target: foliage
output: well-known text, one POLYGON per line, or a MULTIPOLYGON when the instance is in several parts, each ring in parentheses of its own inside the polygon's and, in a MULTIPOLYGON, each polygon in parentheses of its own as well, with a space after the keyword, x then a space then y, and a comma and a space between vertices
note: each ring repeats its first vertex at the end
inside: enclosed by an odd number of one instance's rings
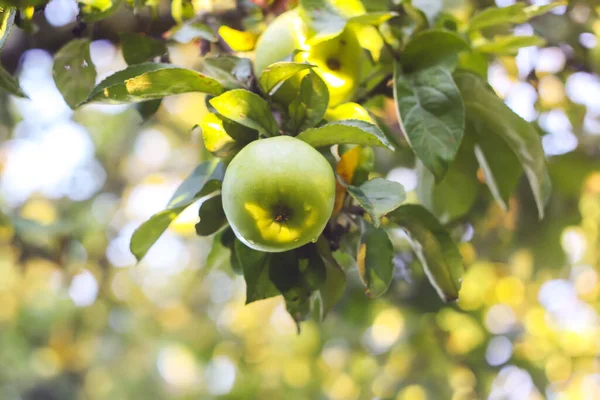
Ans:
MULTIPOLYGON (((497 135, 516 156, 529 180, 541 218, 550 192, 550 183, 540 139, 535 130, 512 111, 488 88, 482 78, 457 66, 460 54, 476 50, 483 53, 504 54, 522 47, 542 44, 536 41, 496 38, 483 44, 477 32, 495 25, 518 23, 548 11, 559 4, 536 8, 517 5, 503 9, 486 9, 476 15, 466 31, 436 27, 397 31, 407 20, 394 9, 369 13, 359 1, 338 4, 324 0, 306 0, 299 3, 300 16, 308 28, 308 46, 327 43, 349 28, 374 27, 381 40, 381 60, 367 66, 371 76, 380 74, 382 84, 390 80, 402 133, 422 165, 434 175, 434 186, 442 182, 452 164, 474 156, 475 146, 458 153, 466 135, 472 135, 476 146, 481 136, 497 135)), ((327 108, 331 83, 310 72, 315 66, 308 63, 281 61, 271 65, 254 77, 247 58, 217 55, 205 57, 203 73, 162 62, 147 62, 169 53, 165 41, 142 34, 124 33, 120 35, 124 59, 130 66, 106 78, 94 87, 96 74, 89 52, 90 40, 74 39, 56 53, 54 67, 56 85, 72 108, 93 102, 134 103, 161 99, 167 96, 192 92, 207 93, 212 122, 202 123, 204 141, 212 155, 229 159, 247 143, 239 134, 245 130, 258 132, 258 139, 284 134, 293 135, 317 148, 348 145, 383 146, 394 152, 390 139, 373 122, 349 118, 333 121, 322 120, 327 108), (300 74, 304 75, 300 87, 300 97, 287 105, 276 98, 278 89, 300 74)), ((417 253, 431 282, 445 301, 457 300, 464 268, 455 243, 433 215, 420 206, 402 206, 405 191, 401 184, 370 176, 372 167, 363 171, 367 180, 356 186, 340 177, 336 212, 323 236, 334 245, 355 230, 364 231, 357 252, 347 253, 355 260, 371 296, 383 295, 393 278, 393 251, 385 231, 394 226, 403 227, 418 243, 417 253), (333 232, 349 216, 352 224, 342 236, 333 232), (389 214, 381 228, 379 220, 389 214)), ((218 190, 224 173, 214 173, 214 162, 205 162, 180 186, 167 207, 136 230, 131 240, 131 252, 140 260, 178 214, 198 199, 218 190)), ((243 250, 236 247, 235 252, 249 287, 248 302, 280 294, 279 287, 258 265, 268 265, 272 257, 266 253, 242 258, 243 250)), ((187 5, 180 8, 173 3, 173 15, 178 22, 168 37, 181 37, 183 31, 198 32, 187 36, 211 40, 202 25, 193 25, 187 20, 195 13, 187 5)), ((251 30, 243 32, 221 24, 217 34, 234 51, 252 51, 257 35, 251 30)), ((493 178, 485 179, 494 194, 500 192, 494 183, 508 179, 503 171, 484 164, 493 178)), ((296 321, 304 320, 310 313, 309 303, 301 306, 287 302, 296 321)), ((209 207, 213 214, 223 215, 214 196, 200 211, 206 221, 209 207)), ((308 285, 292 298, 307 302, 313 291, 324 288, 308 285)), ((221 227, 222 222, 207 231, 201 219, 196 232, 209 234, 221 227)), ((9 8, 5 15, 5 25, 11 25, 16 8, 9 8)), ((292 275, 287 286, 299 287, 301 275, 292 275)), ((497 197, 504 203, 514 189, 514 185, 497 197)), ((295 263, 296 252, 286 253, 286 264, 295 263)), ((473 175, 462 178, 476 180, 473 175)))
MULTIPOLYGON (((158 2, 87 1, 78 3, 82 34, 55 47, 52 72, 54 84, 78 119, 98 106, 134 104, 143 125, 164 117, 169 103, 185 96, 201 95, 202 101, 194 105, 194 117, 178 124, 178 140, 194 148, 195 163, 165 206, 134 227, 128 246, 140 268, 157 260, 152 247, 179 226, 177 222, 191 210, 194 219, 191 229, 207 256, 199 277, 224 275, 245 284, 246 310, 235 309, 237 321, 224 324, 244 337, 243 343, 229 343, 252 353, 252 341, 260 341, 260 313, 275 304, 267 300, 280 295, 299 332, 326 329, 322 339, 351 334, 357 325, 372 324, 368 338, 373 355, 362 353, 358 338, 350 339, 352 377, 362 389, 347 389, 351 384, 327 382, 330 398, 367 398, 365 386, 377 397, 420 398, 395 376, 407 376, 413 388, 424 383, 408 371, 423 350, 445 334, 444 354, 428 355, 425 371, 440 380, 436 362, 470 377, 476 374, 479 387, 466 385, 474 392, 488 392, 490 371, 469 369, 485 358, 483 324, 495 335, 493 323, 480 321, 492 306, 509 304, 526 327, 520 354, 524 368, 551 376, 531 354, 539 333, 527 325, 539 315, 526 285, 539 288, 543 277, 528 271, 515 273, 518 278, 504 276, 507 268, 532 267, 533 262, 506 258, 520 246, 527 246, 526 255, 549 264, 565 257, 559 238, 565 226, 579 224, 577 204, 582 186, 591 205, 579 204, 588 217, 588 225, 582 227, 593 249, 596 237, 592 231, 598 190, 594 164, 584 162, 575 184, 565 177, 565 169, 575 169, 576 160, 546 159, 541 122, 521 116, 489 84, 490 64, 516 70, 514 57, 521 49, 562 42, 544 31, 564 2, 541 5, 515 4, 507 7, 447 6, 433 13, 424 2, 303 0, 293 1, 239 1, 232 5, 205 10, 196 2, 172 1, 166 25, 158 2), (221 185, 229 163, 248 143, 280 135, 294 136, 317 149, 331 165, 337 179, 333 214, 317 242, 281 253, 260 252, 247 247, 230 228, 222 208, 221 185), (361 69, 350 100, 332 108, 330 99, 344 76, 335 60, 325 59, 327 68, 307 62, 304 53, 348 33, 356 36, 364 53, 353 55, 361 69), (264 29, 282 12, 297 8, 306 42, 256 74, 253 52, 264 29), (135 32, 114 32, 109 37, 119 45, 126 65, 106 75, 100 60, 92 58, 95 26, 101 27, 125 15, 148 16, 148 29, 135 24, 135 32), (422 327, 423 337, 414 336, 379 369, 378 345, 386 352, 411 325, 422 327), (417 179, 416 191, 391 173, 415 168, 417 179), (184 64, 181 49, 192 49, 197 60, 184 64), (536 28, 532 35, 514 35, 527 22, 536 28), (335 396, 345 388, 356 395, 335 396), (386 345, 386 328, 392 332, 390 345, 386 345)), ((60 248, 73 228, 57 224, 42 228, 7 212, 6 232, 20 246, 60 248)), ((190 351, 202 358, 220 333, 210 320, 193 309, 208 302, 198 290, 214 290, 196 277, 185 290, 186 318, 194 327, 177 326, 183 336, 206 332, 206 342, 190 351)), ((13 38, 15 21, 22 28, 47 6, 46 1, 2 1, 0 47, 13 38)), ((106 164, 118 169, 128 138, 116 125, 114 131, 123 137, 104 139, 113 144, 102 156, 106 164)), ((318 374, 309 343, 304 358, 289 368, 289 386, 296 384, 302 373, 318 374)), ((6 69, 0 68, 0 87, 13 97, 26 98, 29 91, 6 69)), ((277 398, 277 389, 255 388, 248 382, 244 394, 231 394, 231 398, 277 398)), ((578 105, 564 100, 572 126, 584 131, 592 122, 577 117, 578 105)), ((598 143, 592 140, 574 152, 575 157, 597 157, 598 143)), ((446 385, 431 389, 432 398, 446 398, 450 391, 446 385)), ((8 254, 6 271, 29 261, 8 254)), ((534 76, 522 77, 541 90, 546 75, 534 76)), ((319 398, 319 388, 306 386, 300 397, 319 398)), ((76 311, 56 306, 53 310, 66 313, 69 319, 76 311)), ((95 379, 99 386, 108 371, 100 371, 95 379)), ((539 103, 539 112, 556 107, 539 103)), ((113 298, 100 307, 112 307, 113 298)), ((218 350, 229 355, 226 344, 218 350)), ((598 261, 588 254, 591 266, 598 261)), ((537 385, 543 379, 533 374, 537 385)))

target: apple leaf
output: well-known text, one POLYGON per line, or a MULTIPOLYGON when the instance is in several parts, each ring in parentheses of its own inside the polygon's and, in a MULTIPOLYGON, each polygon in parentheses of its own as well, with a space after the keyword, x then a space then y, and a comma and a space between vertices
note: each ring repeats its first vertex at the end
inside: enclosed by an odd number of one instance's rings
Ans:
POLYGON ((205 115, 205 116, 200 123, 205 148, 212 154, 217 157, 229 157, 241 150, 241 146, 227 133, 223 126, 223 122, 219 116, 212 113, 210 113, 205 115))
POLYGON ((473 16, 470 20, 468 30, 470 31, 479 30, 493 26, 505 24, 521 24, 536 16, 542 15, 559 6, 567 5, 568 1, 564 0, 559 1, 544 5, 535 5, 527 6, 527 3, 523 3, 519 2, 510 6, 499 8, 492 7, 484 9, 473 16))
POLYGON ((358 0, 346 0, 342 1, 332 0, 300 0, 300 4, 304 19, 307 21, 311 31, 307 42, 310 46, 333 38, 341 34, 348 23, 377 26, 398 15, 396 12, 377 12, 367 13, 364 5, 358 0))
POLYGON ((316 246, 312 244, 290 251, 278 253, 269 253, 257 251, 248 247, 236 238, 234 246, 234 251, 238 262, 242 268, 246 286, 246 304, 281 294, 285 300, 287 310, 297 323, 302 320, 309 314, 311 294, 323 287, 327 279, 327 268, 318 254, 316 246))
POLYGON ((248 247, 240 241, 236 239, 234 247, 236 257, 243 271, 244 279, 246 283, 246 304, 256 301, 279 295, 280 291, 270 279, 269 274, 271 259, 272 253, 259 252, 248 247))
POLYGON ((368 224, 364 224, 363 231, 357 257, 357 265, 362 280, 366 287, 365 291, 368 297, 373 298, 383 295, 387 290, 393 278, 394 268, 393 260, 394 254, 393 246, 385 229, 374 227, 368 224))
POLYGON ((475 155, 484 177, 487 185, 493 197, 504 211, 508 211, 509 207, 509 200, 518 184, 520 178, 523 173, 519 160, 509 147, 501 138, 496 135, 482 135, 467 120, 467 133, 470 133, 477 138, 477 143, 474 148, 475 155))
POLYGON ((379 227, 380 223, 380 219, 388 213, 399 207, 406 198, 406 194, 404 188, 400 183, 380 178, 376 178, 367 181, 358 187, 350 185, 347 188, 348 192, 371 217, 375 227, 379 227))
POLYGON ((226 133, 237 142, 243 145, 247 144, 257 139, 259 135, 257 130, 252 129, 231 120, 219 114, 219 118, 221 119, 223 127, 226 133))
POLYGON ((0 87, 10 93, 18 97, 27 98, 27 96, 22 90, 17 79, 13 76, 0 65, 0 87))
POLYGON ((488 55, 474 50, 470 52, 464 52, 460 54, 458 63, 457 68, 462 69, 469 70, 478 74, 483 78, 487 80, 489 63, 488 60, 488 55))
POLYGON ((242 266, 238 260, 235 250, 235 244, 239 241, 236 237, 233 231, 229 226, 222 231, 221 242, 223 246, 230 250, 229 259, 229 265, 234 273, 238 275, 243 275, 243 270, 242 266))
POLYGON ((159 109, 163 99, 153 99, 155 100, 150 100, 142 102, 136 104, 136 109, 144 121, 150 119, 159 109))
POLYGON ((120 36, 122 47, 123 56, 128 65, 138 64, 149 60, 155 57, 161 56, 167 53, 167 48, 164 42, 143 34, 135 33, 121 33, 120 36))
POLYGON ((549 198, 551 191, 551 185, 540 137, 535 128, 512 111, 478 75, 465 71, 460 71, 453 75, 460 90, 465 105, 467 118, 475 133, 482 137, 493 134, 498 136, 507 144, 518 159, 529 181, 538 210, 540 220, 544 214, 544 208, 549 198))
POLYGON ((133 234, 130 244, 130 250, 134 254, 138 261, 142 259, 150 248, 168 227, 171 222, 186 208, 197 200, 219 189, 224 175, 224 167, 221 163, 214 161, 207 161, 197 166, 195 170, 187 177, 177 189, 168 204, 165 210, 153 215, 150 219, 142 224, 133 234))
POLYGON ((293 62, 280 61, 270 65, 267 68, 263 70, 258 79, 259 86, 262 92, 270 96, 278 89, 281 84, 299 72, 314 67, 310 64, 293 62))
POLYGON ((210 57, 205 58, 200 70, 206 75, 220 82, 226 89, 245 88, 249 90, 253 76, 251 63, 249 59, 230 55, 222 55, 224 56, 210 57))
POLYGON ((322 286, 326 278, 326 267, 319 258, 315 244, 310 244, 305 247, 291 251, 280 253, 272 253, 270 263, 269 276, 271 280, 284 297, 287 310, 290 314, 297 324, 301 321, 305 319, 310 312, 311 301, 311 294, 322 286))
POLYGON ((362 120, 367 122, 374 123, 368 111, 364 107, 357 103, 353 102, 346 102, 348 103, 343 103, 335 107, 329 108, 326 112, 324 117, 328 122, 349 119, 353 119, 362 120))
POLYGON ((398 116, 403 132, 416 155, 434 175, 438 182, 442 179, 459 148, 464 133, 465 113, 460 93, 448 71, 440 67, 436 67, 419 71, 409 75, 402 75, 400 68, 396 63, 394 73, 394 97, 396 104, 398 116))
POLYGON ((228 268, 230 264, 231 250, 229 247, 224 244, 224 236, 230 233, 233 237, 233 232, 228 228, 217 233, 213 238, 211 248, 204 263, 203 271, 210 271, 216 269, 223 269, 228 268))
POLYGON ((341 34, 347 23, 347 18, 342 14, 340 10, 335 7, 330 0, 300 0, 301 9, 304 13, 303 17, 307 21, 312 33, 309 38, 308 44, 313 45, 333 38, 341 34))
POLYGON ((407 232, 411 239, 412 246, 423 266, 427 276, 441 298, 447 302, 457 300, 460 289, 464 267, 459 250, 448 233, 433 215, 422 206, 413 204, 401 206, 387 216, 390 221, 399 225, 407 232))
MULTIPOLYGON (((321 309, 317 313, 322 320, 342 297, 346 287, 346 276, 341 267, 332 255, 328 242, 322 235, 316 243, 318 254, 325 267, 325 278, 317 294, 320 300, 321 309)), ((318 263, 318 257, 313 260, 318 263)))
POLYGON ((299 97, 290 103, 288 108, 289 118, 288 122, 291 132, 300 132, 315 126, 322 120, 328 106, 329 100, 329 94, 327 86, 321 77, 316 73, 311 71, 301 81, 299 97))
POLYGON ((440 182, 436 184, 434 176, 421 162, 417 162, 417 173, 418 179, 417 192, 420 202, 439 219, 443 222, 449 222, 466 214, 472 207, 478 194, 479 186, 477 179, 478 164, 474 154, 474 144, 472 138, 466 134, 454 160, 450 165, 446 174, 440 182))
POLYGON ((359 163, 362 151, 361 146, 357 146, 340 155, 340 159, 337 164, 335 169, 336 175, 340 178, 336 180, 336 188, 333 215, 337 215, 342 209, 346 195, 348 183, 351 183, 359 163))
POLYGON ((100 102, 116 104, 138 102, 165 97, 171 95, 192 92, 201 92, 213 95, 219 95, 224 91, 224 87, 217 81, 193 70, 176 67, 171 64, 151 63, 144 63, 131 66, 108 77, 95 87, 87 98, 81 104, 92 102, 100 102))
POLYGON ((455 68, 458 58, 460 52, 469 49, 469 44, 461 37, 455 33, 445 30, 426 30, 415 35, 408 43, 402 54, 402 65, 404 70, 410 72, 437 66, 450 70, 455 68))
POLYGON ((348 21, 348 23, 353 23, 365 25, 370 25, 377 26, 399 15, 394 12, 373 12, 351 17, 348 21))
MULTIPOLYGON (((413 31, 416 33, 420 32, 429 28, 430 24, 430 17, 425 13, 423 9, 418 7, 414 5, 412 0, 402 0, 402 6, 407 15, 412 21, 414 25, 413 31)), ((429 14, 431 15, 431 11, 429 14)))
POLYGON ((262 136, 276 136, 279 132, 279 128, 274 118, 268 103, 258 95, 249 91, 242 89, 228 91, 217 97, 213 98, 208 102, 216 109, 218 113, 225 117, 246 127, 257 130, 262 136))
POLYGON ((300 133, 297 138, 306 142, 314 147, 319 147, 330 146, 336 144, 354 144, 386 147, 391 150, 395 149, 383 133, 377 126, 367 122, 359 120, 343 120, 341 121, 334 121, 320 127, 308 129, 300 133))
POLYGON ((238 52, 243 52, 250 51, 254 48, 257 39, 257 35, 251 32, 237 30, 225 25, 221 25, 218 31, 219 35, 232 50, 238 52))
POLYGON ((194 40, 203 39, 212 42, 217 42, 218 39, 213 30, 208 25, 198 22, 186 22, 175 27, 165 34, 165 38, 180 43, 188 43, 194 40))
POLYGON ((544 46, 546 42, 543 38, 534 35, 530 36, 526 36, 498 35, 491 41, 478 44, 473 48, 482 53, 501 55, 516 55, 520 48, 533 46, 544 46))
POLYGON ((199 209, 199 215, 200 221, 195 226, 196 233, 200 236, 208 236, 213 234, 227 224, 227 220, 223 208, 221 195, 209 198, 202 203, 199 209))
POLYGON ((57 87, 70 107, 74 108, 79 104, 86 99, 94 87, 96 79, 96 70, 91 58, 90 51, 90 39, 75 39, 69 42, 56 53, 54 57, 53 76, 57 87))
POLYGON ((7 39, 11 29, 14 23, 16 12, 16 8, 8 7, 10 8, 5 8, 0 11, 0 50, 3 47, 7 39))

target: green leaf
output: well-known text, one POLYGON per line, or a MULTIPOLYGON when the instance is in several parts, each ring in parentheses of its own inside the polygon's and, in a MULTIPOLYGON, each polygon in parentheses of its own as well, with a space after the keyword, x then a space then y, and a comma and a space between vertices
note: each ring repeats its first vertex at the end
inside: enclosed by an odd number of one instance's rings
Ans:
POLYGON ((379 227, 381 218, 401 205, 406 198, 406 194, 404 188, 400 183, 380 178, 375 178, 364 183, 358 187, 350 185, 347 187, 347 191, 372 218, 375 227, 379 227))
POLYGON ((138 261, 142 259, 150 248, 168 227, 171 222, 186 208, 195 201, 219 189, 222 180, 224 176, 224 168, 222 164, 214 161, 201 163, 182 183, 169 202, 166 209, 154 215, 147 221, 142 224, 133 234, 130 245, 130 250, 134 254, 138 261))
POLYGON ((506 35, 508 36, 499 35, 494 37, 493 41, 475 45, 474 48, 478 51, 482 53, 501 55, 516 55, 520 48, 532 46, 544 46, 546 42, 543 38, 534 35, 530 36, 518 36, 506 35))
POLYGON ((493 91, 483 80, 473 73, 459 70, 454 77, 462 95, 466 110, 467 119, 475 131, 481 136, 495 134, 503 140, 517 157, 529 181, 538 210, 540 219, 544 214, 544 208, 549 198, 551 191, 551 186, 540 137, 533 126, 514 113, 493 91))
POLYGON ((221 195, 212 197, 204 201, 201 205, 199 211, 199 215, 200 221, 195 226, 197 235, 202 236, 207 236, 211 235, 219 230, 228 223, 223 209, 221 195))
POLYGON ((213 95, 220 95, 224 90, 223 86, 215 80, 192 70, 176 67, 170 64, 150 63, 144 63, 131 66, 108 77, 95 87, 87 98, 81 104, 92 102, 100 102, 116 104, 146 101, 172 95, 191 92, 201 92, 213 95))
POLYGON ((233 236, 233 232, 229 229, 225 229, 217 233, 214 237, 212 241, 211 249, 208 254, 206 260, 204 264, 204 270, 209 271, 215 269, 223 269, 230 264, 231 249, 223 243, 223 236, 229 233, 233 236))
POLYGON ((292 132, 297 133, 316 126, 323 118, 327 110, 329 102, 329 92, 327 86, 321 77, 316 73, 311 71, 302 79, 298 98, 291 102, 288 108, 289 119, 288 124, 292 132))
POLYGON ((279 295, 280 291, 271 280, 269 274, 271 259, 271 255, 276 253, 266 253, 257 251, 250 248, 237 239, 234 246, 236 257, 242 268, 244 277, 246 284, 246 304, 256 301, 279 295))
POLYGON ((279 132, 279 128, 274 118, 268 103, 258 95, 249 91, 242 89, 228 91, 221 95, 210 100, 209 102, 220 114, 229 119, 249 128, 254 129, 264 136, 276 136, 279 132))
POLYGON ((297 324, 306 318, 310 311, 310 300, 312 292, 322 285, 325 274, 325 266, 321 263, 315 263, 310 259, 298 259, 303 249, 299 249, 296 251, 290 251, 282 253, 272 253, 270 256, 269 278, 281 293, 285 299, 287 312, 288 311, 297 324))
POLYGON ((308 129, 299 134, 297 138, 306 142, 314 147, 319 147, 330 146, 336 144, 354 144, 375 146, 386 147, 391 150, 395 149, 377 126, 367 122, 359 120, 343 120, 341 121, 334 121, 320 127, 308 129))
POLYGON ((166 45, 163 41, 138 33, 121 33, 120 36, 122 47, 123 56, 128 65, 138 64, 152 59, 156 57, 161 56, 167 53, 167 49, 166 45))
POLYGON ((221 83, 226 89, 245 88, 249 90, 253 76, 251 63, 249 59, 230 55, 205 58, 201 68, 203 73, 221 83))
POLYGON ((424 70, 408 75, 402 75, 399 67, 396 63, 394 73, 394 95, 399 119, 403 132, 416 155, 434 175, 437 181, 442 179, 458 150, 464 133, 465 113, 459 90, 456 86, 449 72, 440 67, 436 67, 424 70))
POLYGON ((313 67, 311 64, 281 61, 270 65, 264 70, 263 70, 258 79, 259 88, 266 94, 271 95, 279 88, 280 84, 284 82, 299 72, 313 67))
POLYGON ((90 39, 76 39, 69 42, 56 53, 54 57, 53 76, 57 87, 70 107, 74 108, 79 104, 86 99, 94 87, 96 78, 96 71, 90 55, 90 39))
POLYGON ((405 71, 411 72, 436 66, 440 66, 447 69, 452 70, 455 68, 458 58, 460 52, 469 49, 469 44, 461 37, 455 33, 444 30, 426 30, 415 35, 408 43, 402 54, 402 65, 405 71))
POLYGON ((154 100, 150 100, 142 102, 136 104, 136 108, 143 120, 145 121, 151 118, 159 109, 163 99, 156 99, 154 100))
POLYGON ((311 46, 340 35, 348 23, 368 25, 380 25, 398 14, 394 12, 379 12, 367 13, 363 4, 358 0, 300 0, 301 11, 303 18, 307 21, 310 28, 309 37, 307 43, 311 46))
POLYGON ((358 269, 362 280, 366 287, 365 291, 368 297, 374 298, 383 295, 387 290, 393 278, 394 266, 393 262, 394 252, 393 246, 385 229, 374 227, 366 223, 358 251, 357 260, 358 269))
POLYGON ((175 27, 167 33, 165 37, 170 40, 180 43, 188 43, 197 39, 202 39, 217 43, 218 39, 213 30, 208 25, 198 22, 187 22, 175 27))
POLYGON ((558 6, 567 5, 567 0, 559 1, 545 5, 537 5, 527 6, 527 4, 519 2, 513 5, 501 8, 486 8, 472 17, 469 23, 469 31, 479 30, 493 26, 505 24, 518 24, 523 23, 536 16, 544 14, 558 6))
POLYGON ((4 8, 0 13, 0 49, 2 49, 5 43, 8 38, 10 31, 14 23, 16 12, 15 8, 4 8))
POLYGON ((236 255, 235 250, 235 243, 239 241, 236 237, 233 231, 230 227, 226 227, 221 233, 221 242, 223 246, 230 250, 229 260, 229 264, 233 272, 239 275, 243 275, 243 270, 241 265, 236 255))
POLYGON ((474 148, 476 158, 484 176, 486 185, 488 186, 493 197, 504 211, 508 211, 509 207, 509 200, 516 188, 523 171, 519 160, 508 145, 498 136, 489 134, 481 129, 481 125, 475 126, 468 121, 467 126, 467 133, 471 132, 477 139, 477 143, 474 148))
POLYGON ((403 205, 388 215, 389 219, 403 228, 410 235, 413 249, 421 262, 430 281, 442 299, 447 302, 456 300, 459 294, 464 268, 459 250, 448 233, 433 215, 420 205, 409 204, 411 205, 403 205))
POLYGON ((18 97, 27 98, 27 96, 20 87, 18 80, 14 77, 0 65, 0 87, 10 93, 18 97))
POLYGON ((459 57, 458 68, 462 69, 469 70, 478 74, 483 78, 487 80, 488 72, 488 57, 487 55, 477 51, 473 51, 469 52, 465 52, 461 53, 459 57))
POLYGON ((372 12, 361 15, 352 17, 348 20, 348 23, 353 23, 360 24, 377 26, 399 15, 395 12, 372 12))
MULTIPOLYGON (((318 293, 320 300, 319 304, 323 307, 318 313, 322 320, 342 297, 346 287, 346 275, 332 254, 327 240, 322 235, 316 243, 318 254, 325 267, 325 279, 318 293)), ((318 258, 314 258, 313 262, 318 262, 318 258)))
POLYGON ((402 8, 413 22, 414 24, 413 32, 417 33, 422 31, 428 29, 430 24, 429 21, 430 19, 426 13, 420 8, 413 5, 411 0, 402 0, 402 8))
POLYGON ((417 163, 417 170, 418 180, 417 193, 422 204, 443 222, 449 222, 466 214, 472 207, 477 197, 479 186, 477 179, 478 164, 474 154, 474 144, 472 138, 466 135, 456 156, 443 179, 436 184, 434 175, 420 162, 417 163))

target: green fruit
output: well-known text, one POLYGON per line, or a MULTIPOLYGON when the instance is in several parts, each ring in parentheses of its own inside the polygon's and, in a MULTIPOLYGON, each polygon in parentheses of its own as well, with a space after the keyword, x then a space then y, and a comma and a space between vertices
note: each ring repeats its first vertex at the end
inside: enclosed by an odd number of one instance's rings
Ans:
MULTIPOLYGON (((261 72, 271 64, 289 57, 296 50, 305 50, 295 55, 294 60, 300 62, 305 61, 318 66, 315 70, 327 84, 330 95, 330 106, 334 106, 349 100, 358 86, 361 74, 361 62, 357 62, 357 57, 361 57, 362 49, 352 29, 345 29, 338 37, 310 46, 307 42, 308 28, 300 16, 298 10, 291 10, 277 17, 267 28, 257 42, 254 64, 254 72, 257 77, 261 72)), ((280 88, 276 99, 286 103, 294 99, 297 95, 302 74, 297 74, 280 88)))
POLYGON ((223 207, 228 221, 238 239, 253 249, 266 252, 282 252, 296 248, 318 239, 332 213, 335 195, 335 180, 332 168, 325 158, 314 148, 302 141, 288 136, 280 136, 254 141, 242 149, 234 158, 227 168, 222 188, 223 207))

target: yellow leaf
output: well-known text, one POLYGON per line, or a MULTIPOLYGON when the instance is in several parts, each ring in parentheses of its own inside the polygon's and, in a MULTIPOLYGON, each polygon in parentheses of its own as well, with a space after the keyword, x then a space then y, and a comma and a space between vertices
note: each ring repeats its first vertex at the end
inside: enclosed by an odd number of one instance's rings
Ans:
MULTIPOLYGON (((347 183, 351 183, 360 159, 362 147, 358 146, 344 153, 340 159, 336 167, 336 174, 347 183)), ((343 185, 336 181, 336 194, 333 215, 337 215, 340 211, 343 205, 346 193, 346 189, 343 185)))
POLYGON ((237 144, 234 139, 229 136, 223 127, 222 120, 215 114, 210 113, 206 115, 200 123, 200 127, 202 130, 202 134, 205 147, 209 152, 218 157, 225 157, 234 153, 239 149, 237 144))
POLYGON ((235 51, 250 51, 254 49, 257 38, 257 35, 250 32, 240 31, 237 30, 224 25, 219 28, 218 33, 229 46, 235 51))
POLYGON ((353 24, 352 28, 354 31, 361 47, 369 51, 374 62, 378 64, 384 44, 383 39, 377 28, 371 25, 363 25, 353 24))
POLYGON ((349 119, 354 119, 361 120, 367 122, 373 123, 373 122, 368 112, 365 108, 358 104, 353 102, 350 102, 341 104, 334 108, 331 108, 327 110, 324 118, 329 122, 333 121, 337 121, 349 119))
POLYGON ((361 243, 358 250, 357 255, 357 267, 361 277, 365 282, 366 271, 365 267, 366 251, 366 243, 361 243))

